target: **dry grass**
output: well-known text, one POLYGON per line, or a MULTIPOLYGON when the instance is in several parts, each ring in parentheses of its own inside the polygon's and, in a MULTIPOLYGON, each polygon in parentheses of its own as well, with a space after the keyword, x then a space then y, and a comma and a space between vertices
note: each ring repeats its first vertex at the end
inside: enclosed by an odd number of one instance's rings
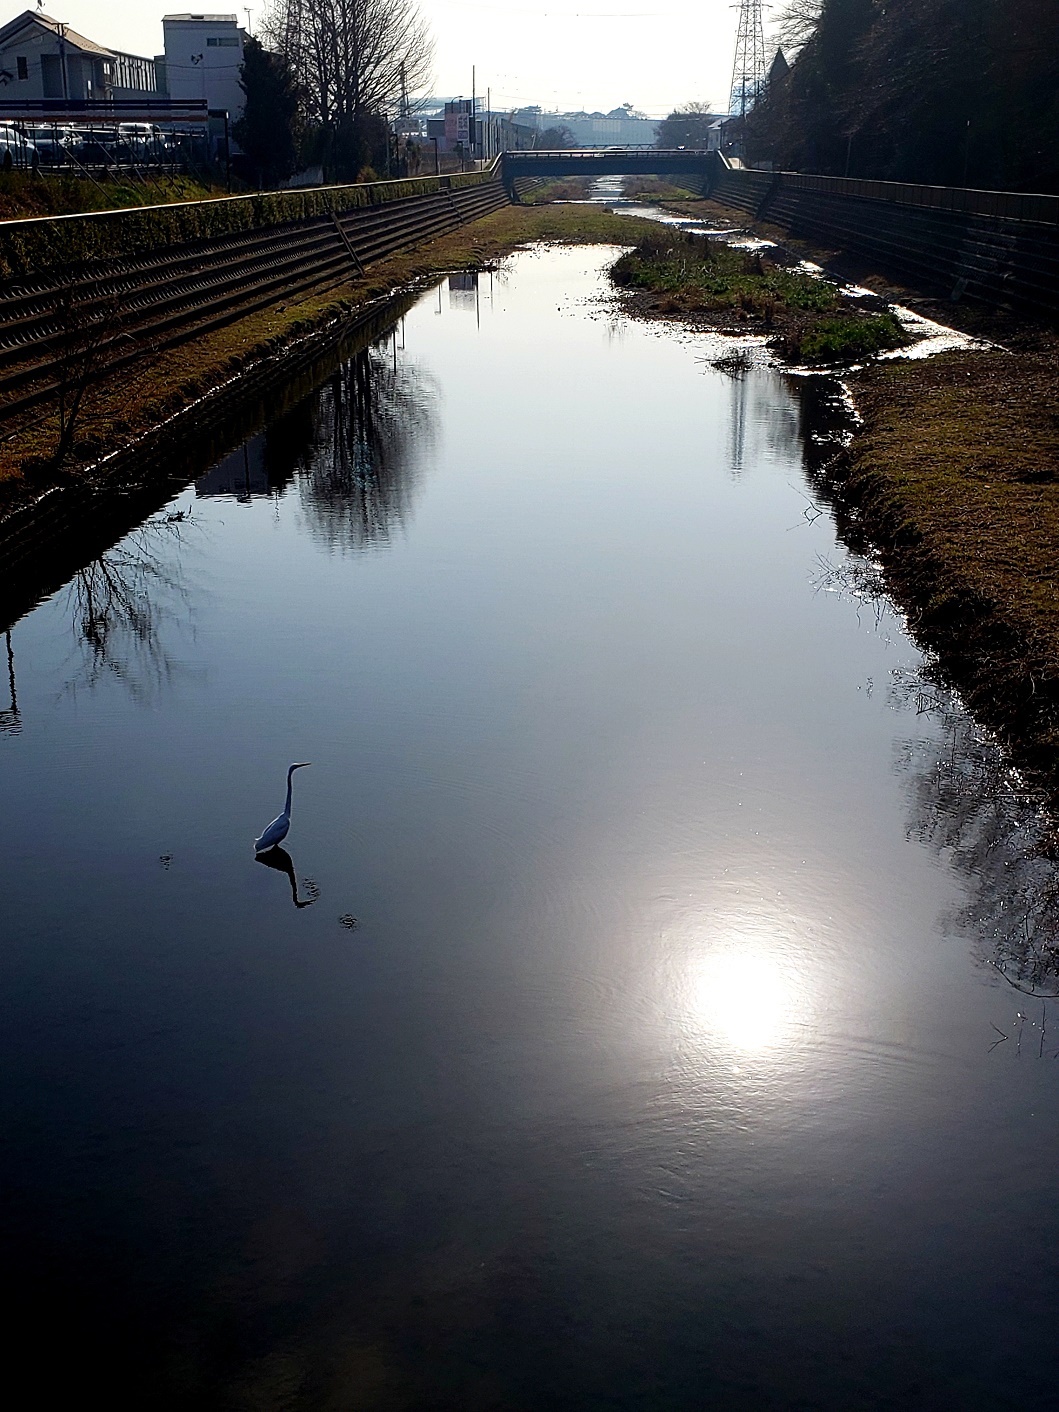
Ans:
POLYGON ((1053 347, 1031 353, 990 352, 950 354, 925 362, 880 364, 857 375, 853 390, 866 422, 848 454, 830 474, 831 486, 854 529, 881 548, 890 589, 907 610, 918 637, 935 650, 976 713, 1012 745, 1019 757, 1059 792, 1059 369, 1053 347))
POLYGON ((550 202, 579 201, 587 199, 593 183, 590 178, 569 177, 550 181, 534 190, 528 198, 529 204, 546 204, 550 202))

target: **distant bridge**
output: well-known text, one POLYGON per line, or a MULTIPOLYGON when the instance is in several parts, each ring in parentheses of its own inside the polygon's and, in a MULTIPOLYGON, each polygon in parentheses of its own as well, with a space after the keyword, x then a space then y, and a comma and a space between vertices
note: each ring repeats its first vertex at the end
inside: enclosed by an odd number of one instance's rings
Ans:
POLYGON ((516 179, 530 177, 544 178, 581 176, 594 177, 657 174, 703 176, 713 171, 718 159, 716 153, 700 149, 664 149, 645 147, 608 147, 604 148, 518 151, 508 151, 502 154, 503 181, 509 186, 516 179))

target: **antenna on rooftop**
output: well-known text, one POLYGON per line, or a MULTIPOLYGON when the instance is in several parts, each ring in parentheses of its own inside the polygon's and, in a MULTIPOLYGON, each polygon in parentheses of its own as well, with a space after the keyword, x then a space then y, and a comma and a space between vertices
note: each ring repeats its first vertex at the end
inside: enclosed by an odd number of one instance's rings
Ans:
POLYGON ((738 28, 729 107, 730 116, 743 117, 752 106, 765 86, 767 74, 763 28, 763 0, 740 0, 738 28))

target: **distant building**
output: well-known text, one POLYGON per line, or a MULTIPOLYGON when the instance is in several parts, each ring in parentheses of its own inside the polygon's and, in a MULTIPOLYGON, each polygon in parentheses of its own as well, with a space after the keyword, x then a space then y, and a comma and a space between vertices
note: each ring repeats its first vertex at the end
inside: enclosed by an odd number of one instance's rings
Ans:
POLYGON ((569 130, 576 145, 582 147, 625 146, 653 146, 657 137, 658 122, 635 113, 627 105, 607 112, 587 112, 547 113, 538 108, 526 108, 515 113, 515 120, 542 132, 552 128, 564 127, 569 130))
POLYGON ((154 60, 105 47, 75 32, 69 25, 39 11, 27 11, 0 28, 0 107, 4 98, 23 100, 61 99, 76 100, 135 99, 158 92, 157 73, 154 60))
POLYGON ((210 110, 227 110, 232 123, 242 115, 246 98, 239 82, 245 36, 234 14, 172 14, 163 17, 164 59, 160 59, 160 67, 164 67, 164 84, 169 98, 184 100, 205 99, 210 110))

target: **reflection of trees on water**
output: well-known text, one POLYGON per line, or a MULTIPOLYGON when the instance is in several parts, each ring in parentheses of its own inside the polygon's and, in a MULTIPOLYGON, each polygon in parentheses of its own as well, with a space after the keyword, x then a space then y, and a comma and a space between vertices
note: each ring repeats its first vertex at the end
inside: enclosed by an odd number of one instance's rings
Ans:
POLYGON ((744 348, 737 347, 710 361, 708 366, 726 376, 729 384, 728 453, 729 469, 734 479, 740 479, 747 467, 766 454, 787 460, 799 445, 801 426, 798 401, 791 396, 787 380, 773 369, 754 364, 752 352, 744 348))
POLYGON ((77 572, 65 589, 65 599, 82 657, 81 667, 68 684, 73 689, 96 686, 107 677, 121 682, 134 698, 146 700, 171 681, 179 667, 165 642, 166 630, 186 620, 188 595, 178 554, 186 540, 188 518, 180 512, 152 518, 106 553, 77 572))
POLYGON ((388 343, 362 351, 343 366, 315 396, 269 429, 269 455, 293 455, 298 471, 299 495, 311 528, 333 548, 360 549, 387 541, 394 527, 403 524, 410 513, 425 457, 435 438, 435 388, 423 371, 391 354, 388 343))
POLYGON ((897 767, 910 783, 911 835, 941 855, 969 885, 969 902, 949 919, 962 931, 972 933, 985 949, 986 958, 1012 983, 1033 994, 1059 992, 1059 870, 1054 859, 1054 823, 1039 798, 1026 790, 998 745, 969 717, 958 697, 928 670, 922 673, 895 672, 890 690, 894 704, 930 718, 941 730, 928 739, 912 738, 902 742, 897 767))
MULTIPOLYGON (((972 937, 983 958, 1021 991, 1041 995, 1059 993, 1059 865, 1056 861, 1057 824, 1040 797, 1027 788, 996 741, 973 720, 936 665, 929 661, 918 671, 895 670, 890 685, 890 705, 929 721, 929 729, 901 741, 896 769, 908 782, 911 814, 910 836, 942 856, 965 884, 968 901, 947 919, 954 928, 972 937)), ((826 468, 855 425, 853 413, 839 386, 827 378, 791 379, 798 398, 807 476, 815 494, 831 502, 842 538, 862 548, 855 522, 832 500, 826 468)), ((874 613, 877 628, 884 631, 898 612, 888 600, 880 567, 873 558, 853 553, 837 564, 822 560, 815 576, 817 589, 839 592, 874 613)))
POLYGON ((19 734, 22 727, 21 716, 18 708, 13 648, 10 629, 5 634, 6 658, 10 706, 0 710, 0 732, 11 734, 19 734))

